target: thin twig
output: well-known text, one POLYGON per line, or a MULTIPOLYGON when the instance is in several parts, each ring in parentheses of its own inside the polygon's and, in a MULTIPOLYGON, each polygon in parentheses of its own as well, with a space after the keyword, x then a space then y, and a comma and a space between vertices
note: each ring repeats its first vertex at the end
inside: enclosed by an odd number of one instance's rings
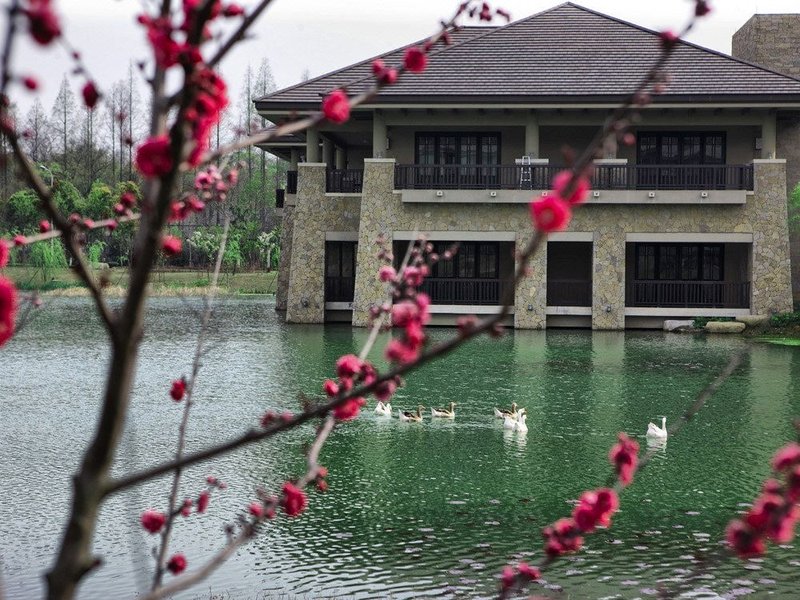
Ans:
MULTIPOLYGON (((152 591, 144 597, 137 597, 137 600, 158 600, 190 587, 206 578, 229 559, 237 549, 250 540, 258 532, 256 523, 243 523, 240 532, 200 568, 175 580, 169 584, 152 591)), ((318 456, 326 440, 335 427, 336 421, 332 416, 328 416, 317 432, 314 442, 307 455, 307 466, 306 473, 297 481, 297 487, 302 489, 315 480, 319 471, 318 456)))
MULTIPOLYGON (((206 334, 213 309, 213 301, 216 294, 219 275, 225 250, 230 221, 226 218, 224 224, 221 239, 210 286, 204 298, 205 307, 201 319, 201 324, 193 360, 191 375, 188 382, 182 419, 180 424, 175 459, 180 460, 183 456, 190 413, 193 403, 193 394, 203 355, 206 334)), ((157 589, 161 584, 165 570, 165 561, 168 550, 172 526, 178 514, 177 510, 178 493, 182 473, 182 469, 175 469, 171 489, 168 501, 167 518, 161 537, 161 544, 159 549, 153 581, 152 590, 157 589)))

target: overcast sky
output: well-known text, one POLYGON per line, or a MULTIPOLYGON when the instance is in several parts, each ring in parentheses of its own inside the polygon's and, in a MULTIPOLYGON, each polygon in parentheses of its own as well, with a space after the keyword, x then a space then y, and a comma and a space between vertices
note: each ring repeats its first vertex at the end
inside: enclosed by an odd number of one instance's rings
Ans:
MULTIPOLYGON (((298 82, 306 68, 315 76, 422 38, 434 31, 440 19, 449 16, 457 5, 458 0, 350 0, 344 2, 326 0, 274 0, 253 31, 253 38, 239 46, 222 65, 223 75, 237 96, 244 71, 249 62, 256 69, 263 56, 269 59, 279 89, 298 82)), ((148 58, 142 28, 133 21, 146 0, 56 0, 68 37, 84 54, 86 63, 102 88, 125 76, 129 60, 148 58)), ((697 44, 730 53, 731 35, 754 13, 797 13, 800 9, 796 0, 712 0, 713 13, 701 22, 689 39, 697 44)), ((684 23, 694 0, 582 0, 579 4, 653 29, 678 28, 684 23)), ((58 47, 41 50, 26 42, 19 46, 15 62, 16 72, 35 75, 44 83, 40 98, 49 112, 63 74, 69 67, 64 50, 58 47)), ((509 10, 515 20, 559 4, 549 0, 503 0, 492 4, 509 10)), ((32 97, 16 87, 13 94, 23 112, 31 105, 32 97)), ((243 6, 253 5, 253 0, 243 0, 243 6)))

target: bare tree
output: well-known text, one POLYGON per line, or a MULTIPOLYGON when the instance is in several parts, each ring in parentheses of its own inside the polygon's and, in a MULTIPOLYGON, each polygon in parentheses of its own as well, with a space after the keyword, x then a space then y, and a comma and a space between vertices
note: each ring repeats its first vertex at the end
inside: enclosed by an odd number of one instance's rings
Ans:
POLYGON ((34 162, 40 162, 49 160, 51 149, 51 141, 50 137, 51 127, 41 102, 38 97, 34 100, 34 104, 28 112, 24 122, 24 147, 34 162))
POLYGON ((52 122, 51 120, 55 148, 54 152, 60 152, 62 159, 62 167, 65 172, 70 172, 70 152, 75 141, 73 124, 75 119, 76 103, 73 92, 65 75, 63 79, 51 111, 52 122))

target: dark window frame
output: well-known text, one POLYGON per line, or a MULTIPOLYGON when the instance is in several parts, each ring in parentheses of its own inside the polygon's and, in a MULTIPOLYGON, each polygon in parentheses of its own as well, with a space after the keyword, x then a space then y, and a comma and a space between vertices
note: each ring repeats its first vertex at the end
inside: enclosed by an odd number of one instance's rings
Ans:
POLYGON ((683 130, 679 131, 659 130, 638 130, 637 134, 636 155, 637 164, 670 165, 727 165, 727 131, 695 131, 683 130), (687 137, 701 137, 699 156, 700 161, 684 161, 684 142, 687 137), (722 154, 720 161, 706 161, 707 138, 721 136, 722 154), (642 162, 642 142, 644 137, 656 137, 657 160, 653 162, 642 162), (662 142, 664 137, 678 137, 677 161, 672 160, 666 161, 663 157, 663 146, 662 142))
POLYGON ((461 164, 461 156, 462 146, 461 141, 462 137, 476 137, 476 154, 478 159, 476 163, 468 163, 483 166, 497 166, 502 164, 502 139, 501 132, 497 131, 415 131, 414 150, 414 164, 422 164, 420 158, 420 148, 419 141, 421 137, 429 136, 434 138, 433 152, 434 160, 439 158, 441 150, 441 138, 446 137, 456 137, 456 162, 452 163, 424 163, 425 165, 438 166, 442 164, 452 165, 456 166, 461 164), (488 163, 484 162, 483 150, 484 148, 484 138, 493 138, 496 140, 497 156, 496 162, 492 163, 488 163))
MULTIPOLYGON (((324 275, 326 283, 330 279, 352 279, 354 285, 356 274, 358 241, 325 241, 324 268, 324 275), (346 246, 350 246, 352 253, 352 258, 348 266, 352 275, 348 276, 343 275, 345 263, 343 250, 346 246), (334 251, 334 248, 337 253, 337 274, 331 274, 331 266, 329 262, 329 258, 334 251)), ((353 298, 347 299, 328 299, 327 284, 326 285, 325 302, 332 301, 352 302, 353 298)))
MULTIPOLYGON (((463 242, 443 241, 432 241, 434 252, 442 256, 444 252, 458 242, 459 249, 450 260, 440 259, 431 269, 428 278, 435 279, 446 279, 485 280, 489 281, 500 280, 500 241, 467 241, 463 242), (494 276, 486 277, 481 275, 481 247, 492 246, 494 257, 493 266, 494 276), (474 260, 472 264, 470 273, 464 274, 462 268, 467 247, 471 247, 474 251, 474 260), (447 274, 440 274, 443 269, 447 270, 447 274)), ((407 242, 394 242, 395 268, 399 268, 400 261, 405 254, 405 249, 407 242)))
POLYGON ((714 243, 646 243, 635 243, 634 264, 634 278, 638 281, 717 281, 721 282, 725 280, 725 259, 724 244, 714 243), (681 258, 681 249, 694 247, 696 251, 696 263, 694 267, 696 274, 695 278, 683 278, 681 258), (661 277, 665 268, 661 264, 662 256, 661 249, 675 249, 676 261, 675 267, 677 276, 673 278, 661 277), (719 278, 715 279, 706 277, 704 258, 706 248, 719 252, 718 270, 719 278), (653 247, 653 277, 643 277, 640 271, 640 256, 644 250, 653 247))

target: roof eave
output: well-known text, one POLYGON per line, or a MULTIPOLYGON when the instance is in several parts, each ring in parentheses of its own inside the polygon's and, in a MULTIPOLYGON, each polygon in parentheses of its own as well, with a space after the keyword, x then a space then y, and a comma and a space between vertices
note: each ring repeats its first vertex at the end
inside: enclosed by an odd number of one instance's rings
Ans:
MULTIPOLYGON (((533 107, 540 105, 571 105, 601 106, 621 104, 627 99, 628 95, 550 95, 532 96, 526 95, 478 96, 458 96, 392 95, 392 96, 373 98, 368 105, 359 108, 366 109, 379 108, 383 105, 415 105, 434 108, 438 106, 447 107, 454 105, 529 105, 533 107)), ((796 94, 698 94, 666 95, 654 97, 653 105, 688 104, 706 104, 714 106, 745 103, 780 106, 800 104, 800 92, 796 94)), ((299 113, 319 110, 320 102, 272 102, 259 99, 256 103, 257 110, 264 113, 295 111, 299 113)))

